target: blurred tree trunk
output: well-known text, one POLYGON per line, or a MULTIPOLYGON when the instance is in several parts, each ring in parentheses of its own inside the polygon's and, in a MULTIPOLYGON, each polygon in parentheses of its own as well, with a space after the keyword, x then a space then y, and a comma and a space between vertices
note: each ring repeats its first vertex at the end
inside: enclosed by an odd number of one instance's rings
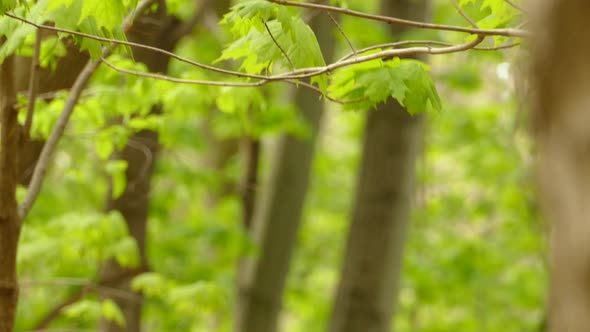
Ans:
MULTIPOLYGON (((148 270, 148 263, 146 255, 145 240, 149 203, 150 184, 158 151, 158 136, 155 131, 145 130, 134 135, 125 149, 112 157, 128 162, 128 167, 126 173, 128 184, 124 193, 117 199, 107 198, 107 210, 117 210, 121 212, 126 221, 130 233, 137 242, 141 260, 141 265, 137 272, 148 270)), ((184 24, 174 17, 166 15, 165 10, 161 10, 152 16, 146 16, 139 18, 127 35, 131 41, 171 51, 182 37, 190 33, 199 20, 205 20, 207 15, 215 20, 229 8, 229 0, 218 1, 206 0, 196 1, 198 7, 191 21, 184 24)), ((120 298, 114 299, 122 310, 127 324, 122 327, 113 322, 106 320, 101 320, 100 329, 104 332, 139 332, 141 328, 141 311, 142 301, 139 293, 138 296, 124 299, 120 298)), ((142 49, 134 48, 133 52, 136 61, 145 63, 149 71, 157 73, 166 73, 169 61, 168 56, 142 49)), ((110 261, 104 266, 101 279, 110 279, 125 275, 115 287, 131 292, 130 283, 136 273, 119 265, 114 261, 110 261)), ((219 153, 221 148, 216 151, 212 161, 215 167, 222 168, 229 158, 225 155, 232 153, 219 153)), ((160 106, 156 105, 152 109, 152 113, 160 113, 160 106)))
MULTIPOLYGON (((118 281, 113 287, 132 293, 130 285, 132 279, 139 272, 148 270, 148 264, 145 245, 151 180, 158 153, 158 133, 150 130, 142 130, 131 137, 128 144, 122 151, 114 153, 112 158, 126 161, 128 166, 126 171, 127 185, 122 195, 115 200, 109 191, 107 199, 106 209, 119 211, 125 219, 130 234, 135 240, 138 246, 140 257, 140 266, 134 270, 123 267, 113 260, 106 263, 101 272, 101 280, 117 279, 118 281), (126 276, 121 279, 117 276, 126 276)), ((127 34, 130 41, 152 46, 170 51, 174 48, 180 36, 170 38, 180 26, 181 22, 174 17, 167 15, 163 10, 153 14, 139 17, 132 28, 127 34)), ((112 298, 122 310, 126 322, 125 326, 120 326, 114 322, 104 319, 100 323, 100 331, 107 332, 139 332, 141 328, 141 314, 142 300, 140 294, 135 296, 122 298, 112 298)), ((150 72, 166 73, 170 57, 157 53, 148 51, 144 49, 133 48, 134 59, 145 64, 150 72)), ((158 105, 154 105, 151 113, 160 113, 162 108, 158 105)))
POLYGON ((16 195, 17 179, 17 156, 20 137, 17 119, 17 111, 14 106, 16 101, 13 80, 13 68, 14 58, 5 59, 0 66, 0 175, 0 332, 12 332, 16 311, 18 295, 18 285, 16 269, 17 246, 20 233, 20 220, 17 207, 16 195))
MULTIPOLYGON (((356 196, 343 264, 341 278, 337 291, 329 329, 330 332, 391 332, 391 321, 394 313, 402 264, 402 259, 407 227, 414 193, 415 164, 420 148, 423 120, 422 116, 411 116, 393 99, 374 110, 368 110, 364 140, 362 162, 356 192, 356 196)), ((427 15, 428 0, 382 0, 382 14, 392 16, 423 21, 427 15)), ((395 29, 396 37, 402 29, 395 29)))
POLYGON ((535 58, 533 73, 533 83, 535 87, 534 116, 539 155, 538 164, 538 179, 540 187, 542 208, 551 223, 550 258, 549 331, 590 332, 590 143, 590 27, 587 16, 590 11, 590 2, 586 0, 573 0, 565 1, 549 0, 536 2, 531 7, 532 12, 537 11, 533 42, 533 54, 535 58))
MULTIPOLYGON (((306 140, 287 135, 281 137, 272 158, 269 179, 256 205, 252 225, 253 236, 260 249, 259 256, 245 259, 238 277, 238 298, 235 327, 235 331, 244 332, 267 332, 276 331, 280 314, 282 297, 290 262, 303 212, 304 201, 308 186, 315 146, 318 134, 321 116, 323 112, 324 104, 316 92, 300 87, 296 92, 295 101, 312 134, 306 140)), ((333 24, 326 16, 317 16, 311 25, 324 52, 324 58, 331 59, 334 47, 333 24)))

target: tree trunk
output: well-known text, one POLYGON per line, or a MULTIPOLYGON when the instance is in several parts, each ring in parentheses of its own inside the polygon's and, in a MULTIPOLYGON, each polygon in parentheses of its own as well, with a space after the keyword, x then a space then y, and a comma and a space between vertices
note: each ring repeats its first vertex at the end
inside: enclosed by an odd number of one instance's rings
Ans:
MULTIPOLYGON (((389 332, 396 302, 398 286, 402 267, 402 257, 410 209, 414 192, 415 163, 420 147, 423 116, 411 116, 393 99, 385 104, 368 112, 364 140, 362 161, 343 265, 341 278, 337 291, 331 321, 329 327, 329 332, 389 332)), ((426 15, 426 1, 397 0, 389 2, 383 1, 382 14, 403 18, 423 20, 426 15)))
MULTIPOLYGON (((145 252, 145 237, 149 204, 150 183, 158 148, 157 132, 145 130, 134 135, 125 149, 113 157, 128 162, 128 167, 126 173, 128 183, 124 193, 117 199, 108 199, 107 210, 115 210, 120 211, 126 222, 131 236, 136 240, 140 255, 140 270, 147 270, 147 260, 145 252)), ((137 296, 112 299, 120 306, 126 321, 125 327, 119 326, 113 322, 105 320, 101 321, 100 331, 125 331, 136 332, 140 331, 141 309, 141 298, 138 293, 137 296)), ((130 283, 134 273, 110 260, 103 268, 101 280, 108 279, 127 274, 128 276, 117 283, 114 287, 131 292, 130 283)))
MULTIPOLYGON (((315 92, 300 87, 296 92, 296 103, 311 130, 311 136, 304 140, 287 135, 281 137, 271 163, 271 171, 269 180, 256 205, 253 223, 253 236, 260 249, 258 257, 245 259, 238 277, 238 299, 235 330, 241 332, 269 332, 276 331, 280 312, 283 291, 293 250, 302 216, 304 201, 308 186, 316 139, 318 134, 320 121, 323 110, 323 103, 315 92)), ((312 27, 323 49, 325 58, 330 60, 333 49, 332 22, 325 17, 315 17, 312 27)))
POLYGON ((540 187, 542 208, 551 224, 550 263, 549 331, 581 332, 590 330, 590 141, 590 30, 587 17, 590 12, 590 2, 584 0, 552 1, 535 2, 530 11, 538 11, 534 28, 533 49, 534 58, 533 81, 535 88, 534 116, 539 155, 538 163, 538 179, 540 187))
POLYGON ((20 137, 17 119, 17 111, 14 107, 16 101, 13 81, 13 57, 4 60, 0 68, 0 175, 0 332, 12 332, 15 319, 18 296, 18 285, 16 269, 17 246, 20 233, 20 219, 18 214, 16 198, 17 176, 17 156, 20 137))
MULTIPOLYGON (((140 256, 140 266, 137 271, 148 271, 148 264, 145 245, 151 180, 158 151, 158 136, 156 132, 149 130, 144 130, 135 134, 131 137, 127 146, 120 152, 114 154, 113 158, 126 161, 128 166, 126 171, 127 187, 121 196, 114 200, 109 192, 107 199, 106 209, 120 211, 125 220, 130 234, 136 241, 140 256)), ((132 41, 171 51, 179 39, 166 38, 177 29, 180 23, 175 17, 167 16, 162 12, 138 18, 132 29, 128 32, 128 38, 132 41)), ((107 332, 141 332, 141 314, 142 300, 140 294, 126 298, 113 298, 122 311, 125 319, 125 326, 120 326, 115 322, 103 319, 100 323, 100 331, 107 332)), ((101 280, 120 279, 114 287, 131 292, 130 282, 136 274, 114 261, 109 261, 103 266, 101 280), (127 276, 121 279, 117 276, 127 276)), ((161 54, 140 49, 134 48, 133 52, 136 61, 145 63, 149 70, 157 73, 166 72, 170 58, 161 54)), ((154 106, 151 113, 161 113, 161 106, 154 106)))

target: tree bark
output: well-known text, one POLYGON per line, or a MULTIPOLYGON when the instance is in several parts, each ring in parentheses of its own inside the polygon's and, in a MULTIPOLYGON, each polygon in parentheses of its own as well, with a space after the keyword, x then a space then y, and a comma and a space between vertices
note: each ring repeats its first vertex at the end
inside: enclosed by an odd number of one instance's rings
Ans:
POLYGON ((13 81, 13 65, 14 59, 11 57, 4 60, 0 68, 0 205, 0 332, 12 332, 15 319, 18 296, 18 285, 16 269, 17 246, 20 233, 20 219, 18 214, 16 197, 17 177, 17 155, 20 138, 17 117, 17 111, 14 106, 16 101, 13 81))
MULTIPOLYGON (((131 236, 137 241, 140 257, 140 270, 147 270, 148 264, 145 249, 145 240, 149 202, 150 185, 157 153, 158 144, 157 133, 149 130, 144 130, 134 135, 123 151, 114 155, 114 158, 126 161, 128 165, 126 172, 128 183, 124 193, 117 199, 108 199, 107 210, 118 210, 124 218, 131 236)), ((102 320, 100 326, 100 331, 120 331, 139 332, 141 328, 141 310, 142 302, 140 294, 135 296, 122 298, 118 297, 112 299, 118 304, 122 311, 126 322, 125 326, 120 326, 114 322, 102 320)), ((132 292, 130 285, 133 275, 127 268, 121 266, 114 261, 110 261, 103 268, 101 279, 107 279, 127 273, 128 277, 124 278, 112 287, 132 292)))
MULTIPOLYGON (((254 240, 259 246, 259 256, 245 259, 238 277, 238 300, 235 327, 235 331, 244 332, 276 332, 281 308, 282 296, 291 258, 302 216, 304 201, 308 186, 315 146, 318 134, 321 116, 323 112, 323 103, 315 92, 300 87, 296 92, 296 102, 304 119, 311 130, 311 136, 304 140, 288 135, 281 136, 271 163, 270 177, 256 205, 252 227, 254 240)), ((325 17, 315 17, 312 27, 324 52, 325 59, 330 59, 333 49, 332 22, 325 17)))
MULTIPOLYGON (((410 116, 403 107, 393 100, 389 100, 386 104, 368 112, 364 140, 362 162, 355 196, 355 200, 339 285, 337 289, 331 320, 328 330, 332 332, 391 332, 391 323, 394 312, 402 266, 403 251, 414 191, 415 171, 415 164, 420 148, 423 120, 423 116, 410 116)), ((382 14, 402 18, 424 20, 427 12, 427 1, 398 0, 390 1, 384 0, 382 7, 382 14)), ((402 30, 397 29, 396 37, 402 30)))
POLYGON ((535 2, 530 11, 536 11, 533 44, 534 65, 532 82, 535 88, 535 98, 533 106, 539 157, 538 162, 538 181, 540 186, 541 202, 545 214, 551 224, 550 253, 549 331, 581 332, 590 330, 590 116, 590 41, 587 37, 590 33, 587 16, 590 11, 590 2, 583 0, 573 0, 565 1, 549 0, 535 2))
MULTIPOLYGON (((149 269, 145 245, 151 180, 158 153, 158 133, 150 130, 142 130, 131 137, 128 144, 122 151, 113 154, 113 158, 126 161, 128 166, 126 171, 127 185, 122 195, 114 200, 109 192, 107 199, 106 210, 115 210, 120 212, 124 218, 131 236, 135 239, 139 250, 140 262, 139 270, 145 271, 149 269)), ((151 15, 145 15, 137 19, 133 27, 127 34, 130 41, 148 45, 171 51, 179 39, 166 38, 179 27, 180 23, 176 18, 167 15, 162 11, 151 15)), ((104 319, 100 322, 100 331, 107 332, 141 332, 141 317, 142 299, 139 293, 135 296, 127 298, 112 298, 122 310, 125 320, 125 326, 120 326, 115 322, 104 319)), ((169 57, 134 47, 133 51, 135 60, 144 63, 151 72, 161 73, 167 71, 169 57)), ((108 279, 121 275, 129 276, 122 279, 114 287, 132 293, 130 285, 135 274, 127 268, 121 266, 113 260, 106 263, 101 272, 101 279, 108 279)), ((161 107, 156 105, 152 109, 152 113, 161 113, 161 107)))

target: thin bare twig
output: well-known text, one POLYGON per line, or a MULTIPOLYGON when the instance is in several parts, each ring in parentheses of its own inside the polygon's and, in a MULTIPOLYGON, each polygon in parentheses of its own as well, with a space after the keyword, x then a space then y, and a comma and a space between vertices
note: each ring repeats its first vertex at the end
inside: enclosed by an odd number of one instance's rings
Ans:
POLYGON ((203 0, 198 2, 195 6, 194 11, 190 19, 186 23, 182 24, 177 28, 170 34, 170 41, 176 41, 189 34, 194 28, 203 18, 206 13, 207 13, 206 8, 213 0, 203 0))
MULTIPOLYGON (((276 80, 295 79, 302 78, 302 76, 289 76, 289 74, 299 74, 295 72, 271 76, 251 74, 218 68, 200 63, 177 55, 173 53, 159 48, 141 44, 96 36, 66 29, 62 29, 44 25, 40 25, 9 13, 5 13, 5 15, 36 27, 47 30, 66 33, 105 42, 141 48, 149 50, 166 55, 177 60, 205 70, 234 76, 238 77, 272 81, 276 80)), ((204 83, 197 81, 187 81, 175 78, 172 82, 198 84, 208 84, 224 86, 236 86, 235 84, 221 83, 220 82, 214 83, 210 81, 199 81, 204 83)), ((258 82, 255 84, 242 84, 238 86, 257 86, 265 84, 267 82, 258 82)), ((416 51, 420 54, 430 52, 429 47, 416 51)), ((402 55, 411 54, 416 50, 411 50, 407 49, 402 55)), ((447 53, 447 50, 441 50, 431 54, 436 54, 447 53)), ((455 50, 449 49, 448 54, 455 50)), ((310 67, 305 71, 310 73, 310 67)), ((339 8, 327 6, 329 8, 339 8)), ((482 30, 472 30, 475 31, 484 31, 482 30)), ((487 34, 478 34, 483 36, 487 34)), ((394 53, 392 56, 396 56, 394 53)), ((308 75, 308 77, 314 75, 308 75)))
POLYGON ((101 57, 101 61, 106 65, 112 69, 118 72, 131 75, 142 77, 150 78, 177 83, 183 84, 202 85, 215 86, 238 87, 254 87, 261 86, 267 84, 270 80, 265 79, 255 82, 229 82, 206 80, 190 79, 186 79, 174 77, 162 74, 147 72, 143 72, 122 68, 117 66, 103 57, 101 57))
POLYGON ((446 31, 451 31, 460 32, 484 36, 528 37, 531 34, 527 31, 509 28, 507 29, 483 29, 460 27, 448 25, 428 23, 397 18, 380 15, 376 15, 327 5, 317 4, 302 2, 296 2, 285 0, 269 0, 267 1, 281 5, 305 8, 327 11, 334 13, 340 13, 346 15, 352 16, 393 24, 398 24, 416 28, 446 31))
POLYGON ((517 25, 516 28, 520 29, 521 28, 529 24, 530 22, 528 20, 524 20, 524 21, 517 25))
MULTIPOLYGON (((454 44, 445 42, 430 40, 410 40, 408 41, 403 41, 388 43, 374 45, 358 50, 356 54, 354 53, 350 53, 343 57, 339 60, 337 62, 352 58, 352 57, 362 53, 377 49, 387 49, 410 45, 423 45, 444 46, 446 47, 455 45, 454 44)), ((470 50, 483 51, 493 51, 512 48, 520 45, 520 43, 511 43, 492 47, 474 47, 470 50)))
MULTIPOLYGON (((32 207, 38 196, 51 160, 54 152, 60 139, 64 132, 70 117, 77 103, 82 91, 99 65, 100 61, 89 60, 77 78, 66 101, 64 108, 55 125, 42 150, 32 176, 30 184, 26 195, 19 207, 19 213, 22 222, 32 207)), ((103 54, 109 53, 105 48, 103 54)))
POLYGON ((83 299, 86 294, 85 289, 81 288, 80 290, 74 293, 65 300, 53 308, 37 323, 34 329, 29 331, 40 331, 44 329, 53 321, 58 318, 64 308, 79 301, 83 299))
POLYGON ((297 87, 300 85, 317 92, 321 95, 328 100, 333 102, 336 103, 344 105, 345 104, 352 104, 357 103, 363 101, 367 99, 367 97, 358 98, 349 100, 342 100, 336 99, 323 92, 321 89, 314 85, 303 81, 288 80, 284 82, 289 83, 296 86, 297 87))
MULTIPOLYGON (((102 57, 103 63, 110 68, 120 73, 142 77, 166 81, 183 84, 203 85, 212 86, 241 87, 256 87, 265 85, 272 82, 282 82, 294 85, 300 85, 317 92, 322 95, 327 99, 338 104, 349 104, 358 102, 363 100, 366 98, 362 98, 344 101, 333 98, 327 95, 320 89, 312 84, 287 78, 271 80, 263 80, 256 82, 225 82, 202 80, 183 79, 155 73, 141 72, 123 68, 117 66, 102 57)), ((304 75, 298 78, 306 78, 304 75)))
POLYGON ((50 323, 58 317, 64 308, 83 299, 89 292, 96 289, 87 286, 91 284, 102 285, 104 286, 114 284, 122 280, 136 276, 147 271, 143 269, 129 271, 107 278, 106 278, 94 283, 88 283, 81 285, 81 287, 70 295, 60 303, 55 306, 40 319, 34 326, 32 330, 36 331, 45 329, 50 323))
POLYGON ((266 21, 263 21, 265 28, 271 38, 273 42, 279 49, 286 59, 290 65, 292 70, 295 70, 296 68, 294 64, 288 55, 275 38, 270 29, 268 26, 266 21))
POLYGON ((470 24, 475 28, 479 28, 475 22, 463 11, 456 1, 457 0, 450 0, 452 4, 459 14, 470 24))
POLYGON ((526 10, 520 6, 509 0, 504 0, 507 4, 516 9, 524 13, 526 13, 526 10))
POLYGON ((67 329, 63 329, 59 328, 61 329, 51 329, 33 330, 29 330, 25 332, 96 332, 96 330, 80 329, 71 329, 65 328, 67 329))
POLYGON ((159 74, 140 72, 117 67, 103 58, 103 60, 109 67, 123 73, 139 76, 154 78, 179 83, 202 85, 245 87, 261 86, 273 81, 297 80, 320 75, 344 67, 377 59, 423 54, 444 54, 460 52, 474 48, 484 40, 485 36, 478 36, 475 40, 467 43, 438 48, 428 47, 416 47, 400 49, 391 49, 351 59, 342 60, 325 66, 303 68, 271 76, 262 76, 265 78, 257 82, 227 82, 200 80, 181 79, 159 74))
POLYGON ((485 36, 478 36, 475 40, 467 43, 455 45, 447 47, 434 48, 430 47, 414 47, 410 48, 386 50, 372 54, 358 57, 353 59, 349 59, 330 64, 322 67, 303 68, 292 72, 278 75, 275 77, 282 77, 292 79, 297 79, 320 75, 334 70, 340 68, 377 59, 396 57, 400 57, 423 54, 445 54, 465 51, 473 48, 480 44, 485 38, 485 36))
POLYGON ((338 22, 333 16, 331 13, 326 11, 326 14, 331 20, 337 28, 340 33, 346 41, 352 51, 356 56, 357 54, 357 53, 351 41, 346 34, 338 22))
POLYGON ((27 111, 23 131, 24 136, 27 140, 30 136, 30 132, 32 124, 34 114, 37 91, 39 82, 38 75, 40 69, 39 58, 40 54, 41 36, 41 30, 37 29, 36 33, 33 56, 32 55, 29 81, 28 92, 27 111))
POLYGON ((223 74, 231 75, 244 78, 265 79, 267 76, 249 74, 241 72, 233 71, 203 64, 183 57, 171 52, 155 47, 138 43, 96 36, 72 30, 59 28, 42 24, 38 24, 23 18, 7 12, 4 15, 38 28, 50 31, 65 33, 108 43, 129 46, 144 49, 169 56, 169 57, 202 69, 223 74))
POLYGON ((111 297, 133 301, 137 300, 139 296, 131 291, 123 290, 119 288, 109 286, 103 283, 97 283, 87 279, 79 278, 55 278, 48 280, 24 280, 19 283, 22 288, 27 288, 43 286, 80 286, 88 290, 92 290, 98 293, 107 295, 111 297))

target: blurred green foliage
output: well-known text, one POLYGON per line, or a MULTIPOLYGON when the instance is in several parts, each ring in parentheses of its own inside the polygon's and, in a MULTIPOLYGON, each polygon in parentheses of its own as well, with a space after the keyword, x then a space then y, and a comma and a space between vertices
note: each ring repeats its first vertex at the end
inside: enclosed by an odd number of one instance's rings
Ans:
MULTIPOLYGON (((154 331, 231 331, 235 290, 235 273, 239 257, 256 254, 256 248, 241 224, 240 193, 234 188, 224 193, 225 183, 239 184, 244 162, 237 154, 221 170, 208 167, 205 159, 211 134, 218 139, 235 139, 247 134, 264 139, 261 179, 265 179, 273 139, 284 132, 306 137, 307 131, 289 97, 292 88, 282 82, 257 89, 182 85, 119 74, 103 66, 86 90, 61 145, 41 196, 24 226, 19 253, 19 273, 23 283, 16 331, 26 330, 85 282, 95 281, 100 265, 111 258, 126 266, 137 266, 138 250, 119 213, 103 213, 109 178, 113 177, 115 197, 126 186, 125 165, 108 161, 111 152, 124 148, 131 134, 143 129, 158 130, 162 147, 152 185, 147 251, 151 271, 134 278, 133 288, 145 294, 144 325, 154 331), (162 115, 147 115, 152 104, 162 103, 162 115), (218 197, 216 204, 209 204, 212 196, 218 197)), ((520 56, 518 49, 493 52, 478 51, 432 57, 430 75, 418 64, 424 97, 413 105, 428 102, 439 112, 429 112, 422 156, 418 163, 418 182, 395 323, 397 332, 535 331, 544 317, 544 292, 546 281, 544 229, 537 212, 531 175, 531 143, 522 124, 525 111, 516 101, 514 83, 521 75, 515 65, 505 76, 498 73, 520 56)), ((324 331, 330 312, 330 305, 336 284, 359 161, 364 112, 341 112, 339 105, 328 103, 298 246, 291 267, 282 320, 285 331, 324 331)), ((176 53, 208 64, 217 59, 239 59, 245 70, 256 73, 278 63, 277 71, 289 66, 278 48, 262 55, 260 49, 273 48, 264 32, 264 21, 293 57, 300 60, 296 66, 321 66, 324 62, 314 37, 301 20, 292 20, 293 9, 279 12, 265 1, 250 1, 262 8, 238 7, 224 22, 234 22, 233 31, 211 30, 200 26, 176 48, 176 53), (302 50, 296 42, 306 40, 302 50)), ((81 31, 104 36, 120 36, 120 5, 130 9, 134 2, 106 1, 99 7, 63 0, 51 2, 52 17, 69 29, 83 22, 81 31), (80 4, 80 23, 64 16, 66 7, 80 4)), ((122 316, 113 301, 103 301, 91 293, 81 302, 68 306, 52 326, 93 329, 99 316, 120 322, 122 316)), ((461 5, 482 27, 503 27, 519 18, 503 1, 462 0, 461 5)), ((357 49, 385 41, 388 26, 343 16, 341 25, 357 49)), ((35 137, 47 137, 65 101, 66 94, 57 93, 51 102, 39 101, 33 131, 35 137)), ((367 80, 351 71, 353 84, 360 82, 363 88, 379 94, 365 108, 399 92, 399 84, 384 92, 387 81, 372 71, 367 80)), ((174 77, 217 80, 222 76, 173 60, 168 73, 174 77)), ((433 20, 439 23, 467 25, 447 1, 434 1, 433 20)), ((465 35, 429 31, 411 36, 449 42, 463 42, 465 35)), ((123 50, 108 58, 122 68, 146 71, 145 66, 128 61, 123 50)), ((22 43, 30 29, 18 31, 3 47, 0 57, 22 43)), ((376 1, 339 1, 353 10, 377 11, 376 1)), ((190 6, 187 1, 170 1, 170 9, 185 19, 190 6)), ((41 0, 32 9, 21 12, 32 20, 42 19, 34 9, 49 3, 41 0)), ((340 57, 351 51, 335 30, 340 57)), ((86 39, 83 46, 96 54, 101 44, 86 39)), ((54 56, 63 55, 62 45, 54 39, 54 56)), ((11 0, 0 7, 2 12, 18 4, 11 0)), ((20 47, 21 54, 30 54, 30 43, 20 47)), ((0 29, 9 29, 4 17, 0 18, 0 29)), ((327 76, 315 82, 325 88, 327 76)), ((379 60, 378 70, 390 69, 379 60)), ((43 46, 51 53, 49 40, 43 46)), ((501 38, 485 46, 504 42, 501 38)))

